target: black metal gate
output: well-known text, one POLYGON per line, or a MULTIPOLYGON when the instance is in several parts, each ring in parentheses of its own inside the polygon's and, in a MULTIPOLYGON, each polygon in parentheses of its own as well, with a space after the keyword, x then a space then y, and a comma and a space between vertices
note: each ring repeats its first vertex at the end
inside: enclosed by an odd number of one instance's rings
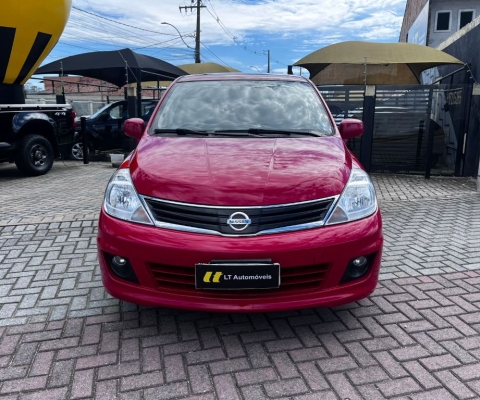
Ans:
POLYGON ((363 120, 365 127, 365 134, 359 139, 349 140, 349 147, 365 168, 370 172, 390 172, 412 174, 424 174, 427 178, 431 175, 462 175, 465 149, 467 112, 470 106, 471 89, 469 85, 449 85, 371 86, 318 86, 331 110, 337 124, 344 118, 357 118, 363 120))

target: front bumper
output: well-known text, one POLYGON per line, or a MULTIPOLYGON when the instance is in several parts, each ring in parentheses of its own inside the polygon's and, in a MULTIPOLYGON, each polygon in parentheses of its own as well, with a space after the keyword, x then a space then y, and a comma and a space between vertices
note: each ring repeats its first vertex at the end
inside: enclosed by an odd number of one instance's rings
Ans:
POLYGON ((99 221, 98 250, 103 283, 106 289, 112 296, 133 303, 195 310, 229 312, 262 312, 323 306, 328 307, 357 301, 372 293, 378 281, 383 242, 381 217, 379 211, 367 218, 350 223, 307 230, 253 237, 227 237, 183 232, 126 222, 109 216, 102 209, 99 221), (270 259, 281 266, 281 276, 290 277, 291 286, 262 290, 219 290, 194 289, 194 266, 198 263, 208 263, 215 259, 228 260, 251 259, 270 259), (371 254, 371 265, 367 273, 359 279, 344 284, 340 284, 350 259, 371 254), (115 275, 109 265, 107 254, 128 258, 138 279, 138 284, 124 280, 115 275), (304 279, 294 282, 296 271, 312 271, 312 280, 304 279), (162 271, 162 276, 168 276, 168 282, 159 278, 158 271, 162 271))

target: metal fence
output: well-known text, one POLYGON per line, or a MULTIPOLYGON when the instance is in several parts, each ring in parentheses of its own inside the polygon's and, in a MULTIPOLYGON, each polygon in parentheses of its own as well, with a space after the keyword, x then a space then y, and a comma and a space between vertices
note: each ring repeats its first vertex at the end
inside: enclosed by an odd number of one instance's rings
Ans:
POLYGON ((374 86, 370 97, 365 96, 365 86, 318 86, 338 124, 345 118, 355 118, 363 120, 366 130, 362 138, 349 140, 348 146, 369 172, 390 172, 411 174, 440 175, 462 175, 463 161, 465 150, 467 109, 470 105, 469 85, 413 85, 409 86, 374 86), (373 106, 367 107, 367 98, 373 106))

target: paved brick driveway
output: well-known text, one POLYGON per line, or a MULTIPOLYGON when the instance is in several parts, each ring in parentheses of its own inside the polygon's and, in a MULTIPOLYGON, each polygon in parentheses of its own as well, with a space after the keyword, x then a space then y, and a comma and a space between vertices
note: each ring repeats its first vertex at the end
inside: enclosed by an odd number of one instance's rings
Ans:
POLYGON ((419 177, 384 175, 374 176, 384 218, 386 243, 380 284, 372 296, 358 303, 332 309, 311 309, 280 313, 256 314, 214 314, 142 307, 114 300, 103 291, 96 260, 96 219, 106 183, 114 170, 107 163, 83 164, 57 162, 49 175, 36 178, 21 178, 13 166, 0 164, 0 399, 196 399, 227 399, 480 399, 480 197, 473 181, 467 179, 437 178, 426 181, 419 177))

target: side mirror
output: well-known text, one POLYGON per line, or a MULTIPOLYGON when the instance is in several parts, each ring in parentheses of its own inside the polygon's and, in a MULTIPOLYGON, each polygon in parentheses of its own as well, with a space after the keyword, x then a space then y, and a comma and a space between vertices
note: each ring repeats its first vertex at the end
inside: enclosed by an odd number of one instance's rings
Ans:
POLYGON ((127 136, 135 138, 138 143, 142 137, 145 130, 145 123, 142 119, 138 118, 132 118, 126 120, 124 126, 124 132, 127 136))
POLYGON ((351 138, 355 138, 359 137, 363 134, 364 130, 364 125, 362 121, 355 119, 345 119, 340 122, 338 129, 343 140, 347 140, 351 138))

